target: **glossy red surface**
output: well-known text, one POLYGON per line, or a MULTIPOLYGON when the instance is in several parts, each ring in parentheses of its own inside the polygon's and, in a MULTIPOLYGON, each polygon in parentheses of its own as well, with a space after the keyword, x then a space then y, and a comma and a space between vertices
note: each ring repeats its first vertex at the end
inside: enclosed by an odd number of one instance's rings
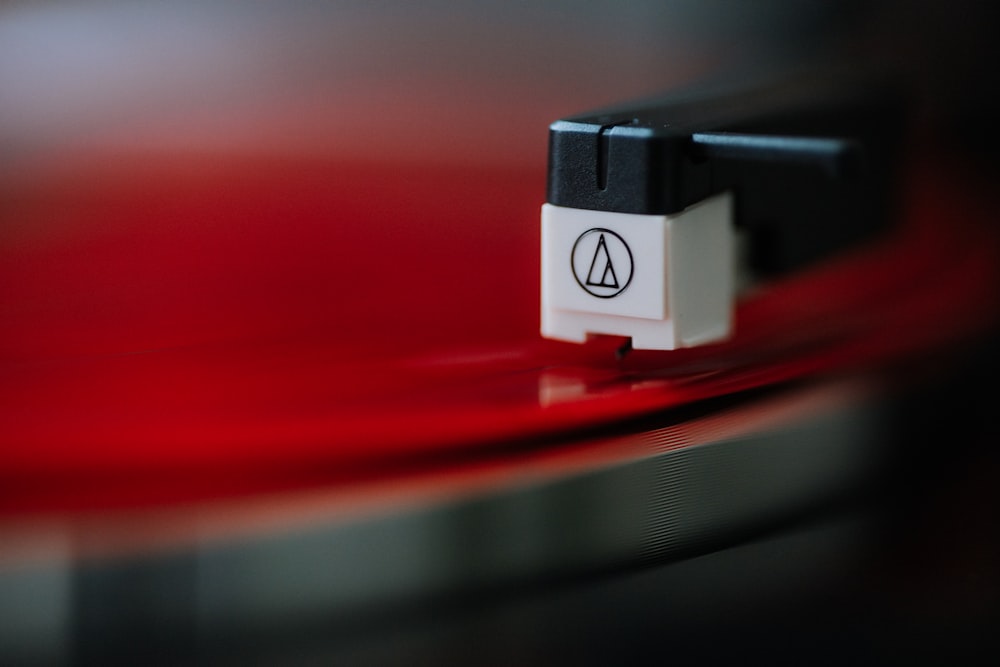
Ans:
POLYGON ((543 168, 354 163, 213 156, 86 155, 36 167, 5 181, 0 246, 0 416, 0 504, 7 512, 48 507, 164 502, 290 483, 277 472, 293 470, 292 480, 384 466, 419 465, 421 458, 484 452, 497 445, 549 438, 699 400, 816 374, 908 363, 972 336, 995 319, 998 261, 988 210, 955 183, 917 167, 907 183, 904 223, 892 236, 848 256, 757 292, 739 307, 735 337, 727 343, 677 352, 635 352, 619 363, 612 352, 622 341, 604 338, 581 347, 538 338, 538 208, 543 198, 543 168))

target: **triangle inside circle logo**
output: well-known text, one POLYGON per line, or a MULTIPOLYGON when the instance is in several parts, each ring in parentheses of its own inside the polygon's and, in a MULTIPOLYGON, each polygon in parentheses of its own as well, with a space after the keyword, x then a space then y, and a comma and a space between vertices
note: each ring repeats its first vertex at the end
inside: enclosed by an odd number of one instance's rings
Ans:
POLYGON ((574 243, 570 256, 570 263, 573 277, 578 285, 591 296, 603 299, 613 298, 622 293, 632 283, 634 271, 634 260, 631 250, 621 235, 612 230, 604 228, 592 228, 580 234, 574 243))

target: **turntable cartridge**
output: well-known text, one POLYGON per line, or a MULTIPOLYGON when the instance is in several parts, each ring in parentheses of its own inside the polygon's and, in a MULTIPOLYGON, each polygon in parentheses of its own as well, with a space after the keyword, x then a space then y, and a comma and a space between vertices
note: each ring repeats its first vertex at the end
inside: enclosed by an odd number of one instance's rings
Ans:
POLYGON ((876 235, 890 220, 893 162, 901 130, 899 97, 883 84, 849 82, 838 75, 813 75, 760 84, 718 85, 560 120, 550 125, 547 200, 542 209, 542 336, 582 343, 590 333, 628 336, 633 348, 667 350, 721 341, 732 334, 736 299, 750 287, 789 274, 876 235))

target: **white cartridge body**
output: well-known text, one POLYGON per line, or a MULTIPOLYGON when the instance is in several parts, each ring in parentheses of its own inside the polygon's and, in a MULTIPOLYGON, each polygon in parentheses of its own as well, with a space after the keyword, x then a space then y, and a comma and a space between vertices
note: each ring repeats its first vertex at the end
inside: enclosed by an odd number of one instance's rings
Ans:
POLYGON ((732 201, 730 193, 723 193, 697 203, 674 215, 642 215, 577 209, 545 204, 542 208, 542 305, 541 332, 544 337, 582 343, 590 333, 629 336, 635 349, 669 350, 722 340, 731 333, 734 304, 734 280, 735 258, 732 201))

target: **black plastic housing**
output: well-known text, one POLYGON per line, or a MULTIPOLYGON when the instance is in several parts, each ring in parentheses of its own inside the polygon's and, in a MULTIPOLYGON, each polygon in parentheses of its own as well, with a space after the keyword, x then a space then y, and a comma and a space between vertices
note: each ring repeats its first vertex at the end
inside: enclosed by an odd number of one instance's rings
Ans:
POLYGON ((749 231, 751 268, 761 274, 781 273, 823 257, 878 232, 888 223, 903 114, 900 94, 884 84, 858 83, 839 76, 812 74, 765 84, 743 84, 706 87, 558 120, 550 126, 547 200, 555 206, 639 214, 673 214, 711 195, 728 190, 734 192, 736 225, 749 231))

